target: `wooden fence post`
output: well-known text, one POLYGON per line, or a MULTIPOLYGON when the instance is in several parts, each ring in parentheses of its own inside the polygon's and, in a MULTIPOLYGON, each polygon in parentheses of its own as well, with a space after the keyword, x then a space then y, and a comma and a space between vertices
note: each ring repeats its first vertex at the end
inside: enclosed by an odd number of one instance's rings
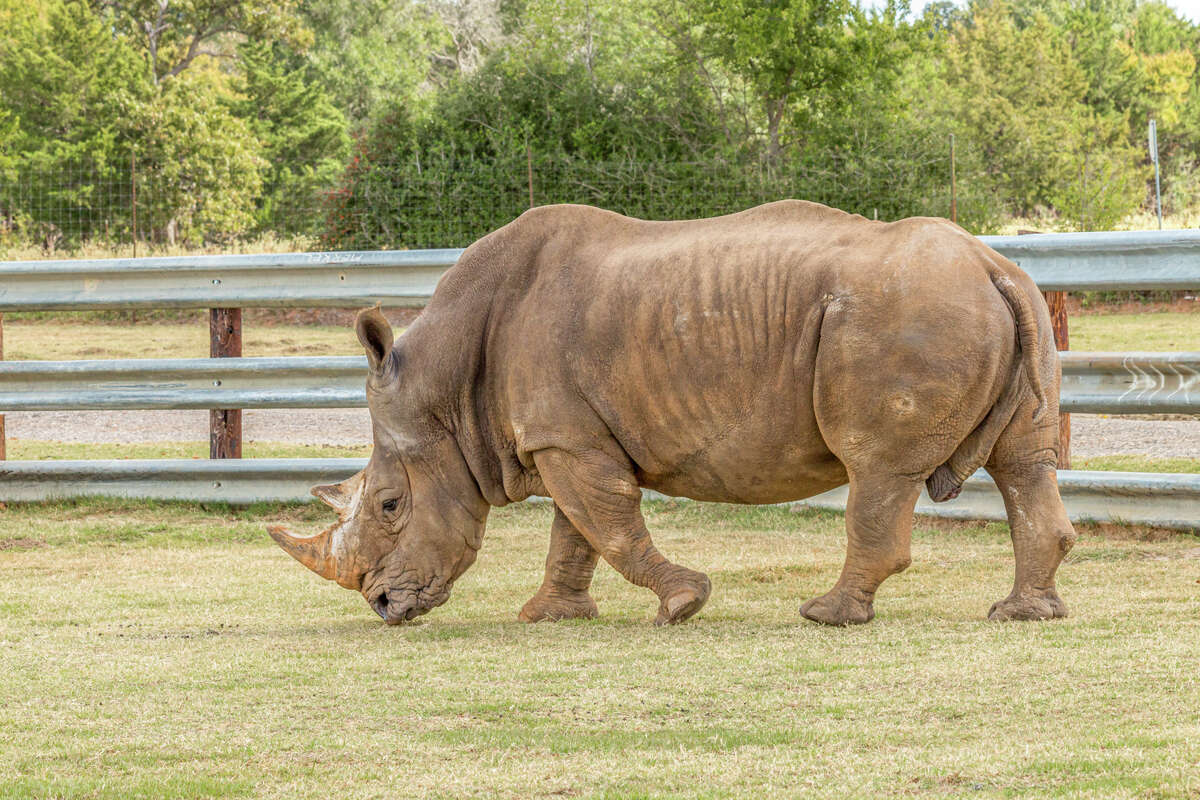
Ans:
MULTIPOLYGON (((217 308, 209 310, 210 344, 210 357, 215 358, 242 356, 242 310, 238 308, 217 308)), ((210 459, 242 458, 242 422, 240 409, 212 409, 210 413, 210 459)))

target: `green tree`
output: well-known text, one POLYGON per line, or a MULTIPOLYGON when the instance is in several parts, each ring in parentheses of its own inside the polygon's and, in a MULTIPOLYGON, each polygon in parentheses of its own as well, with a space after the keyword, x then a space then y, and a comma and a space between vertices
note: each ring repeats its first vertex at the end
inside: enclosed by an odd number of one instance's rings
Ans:
POLYGON ((0 8, 7 23, 0 32, 0 114, 8 120, 3 146, 12 170, 20 169, 22 189, 18 198, 9 197, 8 205, 30 219, 55 221, 70 240, 89 233, 113 194, 129 196, 129 150, 134 134, 129 123, 152 93, 136 54, 83 2, 52 0, 42 7, 32 7, 17 0, 0 0, 0 8))
POLYGON ((694 38, 702 52, 716 59, 722 67, 745 84, 757 100, 765 137, 768 162, 777 162, 784 148, 784 125, 791 118, 793 135, 802 140, 808 124, 821 115, 829 101, 835 100, 853 77, 858 42, 852 34, 852 25, 861 13, 849 0, 777 0, 765 4, 756 0, 702 0, 696 4, 694 22, 701 28, 694 38))
POLYGON ((947 52, 947 80, 965 137, 985 144, 990 177, 1019 212, 1028 212, 1038 205, 1048 205, 1055 187, 1067 180, 1066 166, 1061 158, 1085 110, 1082 103, 1086 78, 1072 58, 1067 42, 1043 15, 1037 15, 1027 27, 1019 28, 1005 0, 973 5, 971 24, 954 29, 947 52))
POLYGON ((349 153, 350 143, 345 117, 330 101, 321 85, 308 77, 311 69, 301 62, 299 67, 293 52, 280 45, 248 42, 239 49, 241 72, 233 84, 240 96, 229 104, 234 115, 245 122, 261 144, 261 155, 264 161, 263 185, 258 214, 260 225, 279 231, 312 231, 319 223, 313 212, 319 209, 320 195, 334 184, 349 153))
POLYGON ((145 54, 148 73, 153 84, 177 76, 202 56, 227 57, 231 55, 228 37, 235 34, 256 40, 283 40, 303 45, 311 43, 312 34, 303 24, 297 13, 298 0, 93 0, 95 7, 110 14, 116 29, 138 43, 145 54))
POLYGON ((258 142, 247 123, 231 114, 221 98, 224 89, 219 78, 200 71, 172 80, 153 100, 140 108, 134 121, 138 136, 137 151, 139 170, 139 213, 145 227, 158 240, 198 243, 227 240, 254 227, 256 202, 262 192, 262 174, 266 165, 258 153, 258 142))
POLYGON ((342 111, 354 128, 362 128, 378 113, 395 102, 410 107, 418 106, 430 94, 426 88, 427 82, 446 67, 435 62, 434 55, 449 47, 450 34, 430 5, 413 0, 307 0, 298 9, 306 24, 314 32, 314 42, 302 56, 313 69, 312 77, 325 87, 333 104, 342 111))

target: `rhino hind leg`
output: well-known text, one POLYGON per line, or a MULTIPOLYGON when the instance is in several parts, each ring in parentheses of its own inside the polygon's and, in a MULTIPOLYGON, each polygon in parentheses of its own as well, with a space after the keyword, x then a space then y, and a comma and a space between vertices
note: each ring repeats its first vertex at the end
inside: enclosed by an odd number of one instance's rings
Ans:
POLYGON ((863 624, 874 618, 873 600, 876 591, 885 578, 907 568, 911 562, 910 550, 914 508, 922 487, 921 481, 905 476, 863 476, 851 473, 846 511, 847 549, 843 569, 835 586, 825 594, 807 601, 801 608, 801 614, 810 620, 831 625, 863 624))
POLYGON ((1040 423, 1033 423, 1031 406, 1022 408, 1001 437, 986 466, 1001 492, 1007 511, 1016 562, 1014 585, 1009 595, 991 606, 987 617, 993 621, 1049 619, 1067 617, 1067 607, 1056 591, 1055 576, 1058 566, 1074 544, 1075 532, 1068 518, 1058 490, 1056 469, 1058 438, 1057 413, 1047 414, 1040 423))
POLYGON ((542 481, 562 512, 598 553, 625 578, 636 585, 652 589, 661 601, 654 624, 661 625, 679 623, 691 617, 704 605, 711 591, 711 582, 704 574, 670 562, 654 546, 640 510, 641 493, 630 465, 618 458, 598 450, 590 450, 577 454, 554 448, 537 451, 534 457, 542 481))
POLYGON ((547 557, 544 581, 538 591, 522 608, 518 618, 523 622, 556 621, 577 618, 596 618, 599 610, 588 592, 598 559, 599 553, 574 526, 560 508, 556 505, 549 552, 547 557))

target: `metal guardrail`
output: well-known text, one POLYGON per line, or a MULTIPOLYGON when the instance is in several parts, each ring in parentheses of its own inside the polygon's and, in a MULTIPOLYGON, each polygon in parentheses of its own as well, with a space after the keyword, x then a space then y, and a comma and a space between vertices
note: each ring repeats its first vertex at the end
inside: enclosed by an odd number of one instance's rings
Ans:
POLYGON ((0 362, 0 412, 37 410, 132 409, 184 409, 341 408, 366 406, 364 383, 368 365, 364 356, 308 357, 0 362))
POLYGON ((0 262, 0 311, 108 309, 361 306, 382 302, 394 306, 422 306, 432 295, 440 276, 458 259, 462 249, 414 251, 369 251, 120 259, 0 262))
MULTIPOLYGON (((282 306, 358 306, 382 302, 392 305, 420 306, 432 295, 439 278, 460 257, 461 249, 413 251, 371 251, 60 261, 0 262, 0 311, 120 308, 219 308, 282 306)), ((983 236, 981 240, 1024 268, 1044 291, 1148 289, 1200 289, 1200 231, 1146 231, 1138 232, 1066 233, 1025 236, 983 236)))
MULTIPOLYGON (((18 461, 0 462, 0 501, 13 502, 100 495, 127 498, 173 499, 238 504, 266 501, 297 501, 310 499, 309 486, 340 481, 365 467, 366 459, 250 459, 240 460, 18 461)), ((1200 475, 1059 471, 1059 488, 1071 520, 1132 523, 1200 531, 1200 475)), ((923 492, 916 512, 970 519, 1005 519, 1003 502, 991 478, 981 471, 966 481, 959 499, 935 506, 923 492)), ((802 501, 809 506, 839 510, 845 507, 846 487, 802 501)), ((663 499, 659 493, 645 492, 647 499, 663 499)))
POLYGON ((246 504, 262 501, 296 501, 312 499, 308 489, 313 485, 339 482, 365 467, 366 459, 324 458, 320 459, 224 459, 220 460, 158 459, 73 461, 0 461, 0 501, 15 502, 92 496, 246 504))
MULTIPOLYGON (((447 250, 248 255, 78 261, 0 262, 0 311, 156 308, 228 308, 280 306, 424 305, 462 250, 447 250)), ((9 362, 0 367, 0 410, 91 408, 237 408, 338 407, 362 405, 363 358, 290 358, 114 362, 9 362)), ((337 481, 363 467, 359 459, 297 459, 293 460, 0 462, 0 500, 30 500, 90 494, 244 502, 307 499, 309 485, 337 481)), ((1024 268, 1043 291, 1200 289, 1200 230, 1062 234, 979 238, 1024 268)), ((1198 353, 1063 354, 1063 411, 1196 412, 1198 353)), ((1200 476, 1059 471, 1060 487, 1072 518, 1123 521, 1195 529, 1200 527, 1200 476)), ((958 501, 934 507, 924 498, 917 510, 947 516, 1004 519, 1002 502, 987 476, 979 473, 968 481, 958 501)), ((844 488, 807 502, 836 509, 844 505, 844 488)))
POLYGON ((1177 290, 1200 289, 1200 230, 1150 231, 1059 233, 1016 236, 980 236, 982 241, 1022 267, 1043 291, 1130 290, 1177 290))
POLYGON ((1063 412, 1129 414, 1142 413, 1200 413, 1200 352, 1176 353, 1129 352, 1125 353, 1076 353, 1060 353, 1062 368, 1062 383, 1060 407, 1063 412))
MULTIPOLYGON (((1074 522, 1091 521, 1140 524, 1200 532, 1200 474, 1171 474, 1060 470, 1057 474, 1059 490, 1069 517, 1074 522)), ((964 483, 959 497, 946 503, 934 504, 923 490, 915 512, 949 518, 1007 520, 1002 497, 989 475, 980 470, 964 483)), ((803 502, 814 507, 844 510, 848 489, 844 486, 803 502)))
MULTIPOLYGON (((272 358, 0 362, 0 411, 105 409, 338 408, 366 406, 364 379, 367 361, 362 357, 282 357, 272 358)), ((1060 404, 1063 411, 1122 414, 1143 413, 1200 413, 1200 353, 1101 353, 1061 352, 1063 379, 1060 404)))

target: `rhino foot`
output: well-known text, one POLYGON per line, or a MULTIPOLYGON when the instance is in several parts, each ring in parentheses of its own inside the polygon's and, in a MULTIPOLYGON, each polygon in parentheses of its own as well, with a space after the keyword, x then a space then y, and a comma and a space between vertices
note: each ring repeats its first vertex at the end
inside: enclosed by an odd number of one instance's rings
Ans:
POLYGON ((863 593, 855 591, 847 591, 835 588, 824 595, 811 599, 802 605, 800 612, 806 618, 826 625, 844 626, 867 623, 874 618, 873 602, 871 598, 863 599, 863 593))
POLYGON ((993 604, 988 613, 988 619, 997 622, 1018 620, 1022 621, 1064 618, 1068 616, 1068 611, 1064 602, 1053 589, 1039 591, 1034 594, 1011 594, 1006 598, 993 604))
POLYGON ((540 591, 525 604, 518 617, 521 622, 532 623, 547 621, 556 621, 579 618, 592 619, 599 616, 597 605, 586 591, 571 595, 547 594, 540 591))
POLYGON ((655 621, 656 626, 681 623, 697 613, 707 600, 711 591, 711 583, 707 576, 701 573, 692 573, 687 584, 666 596, 661 602, 655 621))

